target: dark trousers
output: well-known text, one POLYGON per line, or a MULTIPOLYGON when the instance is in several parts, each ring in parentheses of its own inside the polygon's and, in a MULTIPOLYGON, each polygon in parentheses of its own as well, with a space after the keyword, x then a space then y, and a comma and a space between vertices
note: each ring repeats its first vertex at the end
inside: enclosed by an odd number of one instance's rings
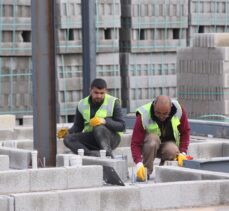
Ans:
POLYGON ((64 139, 64 142, 65 146, 69 148, 73 152, 78 155, 78 149, 84 149, 84 153, 85 155, 94 156, 98 156, 98 152, 93 152, 100 149, 104 149, 107 151, 107 155, 110 156, 112 155, 112 150, 116 148, 119 144, 121 139, 119 135, 116 133, 110 130, 105 126, 102 125, 94 127, 92 132, 81 132, 72 134, 68 134, 64 139))

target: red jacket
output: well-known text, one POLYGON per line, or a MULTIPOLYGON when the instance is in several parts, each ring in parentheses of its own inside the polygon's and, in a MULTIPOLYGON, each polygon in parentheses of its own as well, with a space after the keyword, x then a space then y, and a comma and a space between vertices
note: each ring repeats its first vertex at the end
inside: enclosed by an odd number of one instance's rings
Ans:
MULTIPOLYGON (((137 114, 136 119, 135 125, 133 131, 131 143, 131 150, 133 159, 135 163, 141 162, 142 160, 141 154, 142 150, 142 147, 146 131, 144 129, 142 125, 142 122, 140 114, 137 114)), ((188 147, 190 139, 190 127, 188 121, 187 114, 183 107, 182 110, 182 115, 180 120, 180 124, 178 127, 178 129, 180 133, 180 144, 179 148, 181 152, 187 152, 188 147)))

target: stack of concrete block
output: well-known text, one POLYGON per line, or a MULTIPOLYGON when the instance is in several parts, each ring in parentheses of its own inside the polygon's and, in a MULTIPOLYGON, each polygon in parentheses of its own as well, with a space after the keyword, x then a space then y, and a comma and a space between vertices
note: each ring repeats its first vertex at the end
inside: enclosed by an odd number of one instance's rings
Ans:
POLYGON ((28 169, 17 171, 19 170, 15 170, 0 172, 0 179, 1 177, 0 186, 0 190, 1 194, 13 193, 28 192, 46 191, 61 190, 75 189, 86 188, 98 187, 102 186, 103 181, 102 178, 102 166, 81 166, 79 167, 68 167, 48 168, 28 169))
MULTIPOLYGON (((229 83, 228 80, 229 48, 227 47, 211 47, 216 46, 220 39, 221 35, 216 34, 211 36, 213 37, 210 43, 208 43, 208 36, 197 35, 197 38, 195 38, 195 45, 199 44, 201 46, 192 47, 179 50, 177 54, 177 81, 178 97, 181 102, 185 105, 188 112, 189 118, 196 118, 200 117, 204 115, 229 115, 229 108, 228 87, 229 83), (205 45, 207 47, 202 47, 205 45), (201 39, 198 37, 201 36, 201 39)), ((222 43, 225 43, 225 37, 223 35, 223 39, 222 43)), ((213 116, 214 120, 218 116, 213 116)))
POLYGON ((140 54, 134 53, 135 54, 126 53, 122 53, 121 57, 122 82, 123 86, 122 99, 123 105, 127 108, 129 112, 135 112, 136 108, 146 103, 151 102, 153 98, 159 95, 167 95, 173 98, 177 97, 176 96, 176 69, 175 64, 176 58, 175 54, 171 53, 165 53, 140 54))
POLYGON ((31 69, 32 63, 30 57, 1 57, 0 60, 1 71, 0 76, 0 96, 1 100, 0 105, 1 112, 6 113, 10 111, 17 113, 17 116, 21 116, 24 114, 32 114, 32 90, 31 69))
POLYGON ((193 47, 213 48, 216 47, 229 47, 229 33, 207 33, 203 34, 196 34, 193 39, 193 47))
POLYGON ((122 16, 123 26, 121 30, 120 29, 121 35, 120 39, 121 45, 121 49, 125 51, 140 53, 141 52, 155 52, 170 51, 174 52, 179 47, 186 46, 186 30, 188 26, 188 0, 173 0, 172 2, 168 0, 159 0, 155 1, 147 0, 142 1, 136 0, 129 1, 123 1, 122 6, 122 16))
MULTIPOLYGON (((72 53, 82 53, 82 21, 81 14, 82 16, 81 7, 81 0, 57 0, 57 15, 58 33, 57 48, 59 54, 72 53)), ((121 13, 121 9, 120 0, 107 1, 103 0, 98 0, 100 1, 96 1, 96 18, 95 16, 96 24, 96 30, 97 52, 101 53, 104 52, 108 52, 110 53, 119 51, 119 29, 121 26, 121 18, 120 20, 121 13)))
POLYGON ((122 99, 123 105, 127 108, 128 112, 133 112, 140 106, 151 101, 156 96, 163 94, 172 97, 176 97, 176 75, 175 71, 176 59, 176 51, 178 48, 186 46, 186 42, 188 23, 188 0, 179 0, 167 1, 162 0, 156 1, 146 0, 142 1, 136 0, 122 1, 122 27, 120 31, 120 48, 123 53, 120 55, 121 59, 120 59, 122 79, 122 99))
POLYGON ((198 33, 227 32, 228 30, 227 29, 229 25, 228 18, 228 12, 227 12, 229 8, 228 0, 219 0, 215 1, 203 0, 190 0, 190 22, 188 36, 188 41, 189 39, 191 46, 192 44, 192 39, 196 33, 198 33))
POLYGON ((1 3, 1 8, 0 12, 1 20, 0 28, 1 36, 1 41, 0 56, 31 56, 31 15, 30 4, 31 4, 30 0, 16 1, 12 1, 2 0, 1 3))
MULTIPOLYGON (((0 4, 0 15, 1 19, 0 30, 0 34, 2 39, 0 51, 0 68, 1 66, 0 79, 1 84, 0 91, 0 112, 12 112, 17 113, 17 119, 21 119, 25 114, 30 115, 32 111, 33 104, 32 99, 32 84, 31 75, 32 71, 31 55, 32 57, 31 44, 31 0, 11 1, 2 0, 0 4)), ((56 0, 57 22, 56 26, 57 34, 57 58, 58 62, 57 69, 57 83, 61 85, 61 90, 57 90, 61 109, 60 114, 60 121, 67 117, 74 114, 76 104, 82 97, 82 83, 75 88, 73 85, 67 85, 67 89, 63 88, 63 84, 67 84, 69 79, 73 81, 82 81, 82 39, 81 0, 56 0), (77 65, 68 62, 73 59, 76 60, 77 65)), ((100 0, 96 2, 96 10, 95 19, 96 23, 97 61, 97 76, 104 78, 110 83, 112 81, 111 86, 109 91, 117 97, 121 95, 120 71, 119 58, 119 30, 121 26, 121 5, 120 0, 116 0, 108 1, 100 0)))
MULTIPOLYGON (((60 109, 60 117, 59 122, 65 122, 69 117, 72 118, 75 113, 75 109, 78 102, 82 97, 82 21, 81 0, 57 0, 57 26, 58 24, 57 33, 57 67, 58 101, 60 109)), ((96 13, 95 17, 96 25, 96 76, 104 79, 107 81, 109 94, 113 95, 120 98, 121 96, 121 83, 119 57, 119 30, 121 27, 121 5, 120 0, 107 1, 103 0, 96 1, 96 13)))
POLYGON ((0 77, 0 97, 1 101, 0 105, 0 109, 2 113, 13 112, 19 115, 22 113, 26 114, 28 112, 32 113, 31 106, 32 108, 31 95, 31 90, 32 85, 31 80, 31 66, 32 68, 31 59, 32 52, 31 43, 31 0, 15 1, 11 1, 3 0, 0 4, 0 16, 1 20, 0 27, 0 35, 1 39, 0 48, 0 70, 1 68, 0 77))
MULTIPOLYGON (((79 54, 63 54, 57 56, 57 69, 58 79, 57 83, 58 87, 58 99, 60 110, 60 122, 64 122, 65 116, 74 115, 76 108, 77 104, 82 97, 82 88, 83 84, 82 77, 82 56, 79 54)), ((108 85, 108 90, 109 94, 113 95, 121 99, 121 81, 119 59, 119 53, 106 54, 104 53, 98 53, 96 58, 97 64, 96 70, 97 72, 97 77, 101 77, 101 78, 105 79, 108 85)))

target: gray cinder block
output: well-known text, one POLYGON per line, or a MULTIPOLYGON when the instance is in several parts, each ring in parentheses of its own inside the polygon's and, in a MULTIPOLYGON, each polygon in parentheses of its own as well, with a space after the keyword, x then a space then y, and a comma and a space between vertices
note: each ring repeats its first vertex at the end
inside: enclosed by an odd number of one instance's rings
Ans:
POLYGON ((52 211, 57 211, 59 203, 58 202, 59 198, 58 197, 58 193, 56 192, 39 192, 37 193, 32 193, 16 194, 12 194, 12 197, 14 197, 14 203, 15 211, 22 211, 20 210, 27 211, 35 210, 39 211, 43 211, 47 210, 52 211))
POLYGON ((7 155, 0 155, 0 171, 9 170, 9 156, 7 155))
POLYGON ((46 191, 50 190, 67 189, 67 185, 68 181, 66 175, 67 177, 67 170, 64 168, 41 168, 37 169, 32 169, 28 172, 30 172, 30 191, 46 191))
POLYGON ((138 188, 129 186, 128 188, 122 187, 114 187, 111 189, 103 189, 103 191, 101 191, 101 207, 100 209, 104 211, 107 210, 120 210, 131 211, 135 211, 144 210, 142 209, 141 200, 141 196, 140 196, 138 188))
POLYGON ((12 193, 25 192, 29 192, 30 188, 29 187, 30 179, 30 175, 28 170, 24 170, 18 171, 14 170, 12 171, 6 171, 0 172, 0 192, 1 194, 12 193))
POLYGON ((116 172, 123 181, 126 181, 128 174, 127 176, 128 171, 126 163, 126 160, 122 160, 106 158, 94 157, 84 156, 83 159, 83 165, 103 165, 113 167, 116 172))
POLYGON ((88 187, 86 188, 93 187, 98 187, 102 186, 103 182, 103 171, 101 166, 97 166, 93 165, 92 166, 88 166, 70 167, 66 167, 67 171, 66 179, 68 183, 68 185, 67 189, 83 188, 88 187))
POLYGON ((14 211, 14 198, 9 196, 0 196, 0 210, 5 211, 14 211))
POLYGON ((78 189, 78 190, 58 191, 58 210, 65 211, 75 210, 86 211, 100 211, 101 203, 101 195, 100 190, 96 189, 78 189))

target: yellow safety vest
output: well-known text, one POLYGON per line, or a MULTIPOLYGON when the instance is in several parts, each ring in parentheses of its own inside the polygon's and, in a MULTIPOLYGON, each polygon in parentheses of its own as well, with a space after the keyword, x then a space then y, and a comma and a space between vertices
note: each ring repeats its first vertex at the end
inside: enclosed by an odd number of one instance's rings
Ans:
MULTIPOLYGON (((108 94, 105 94, 104 100, 102 105, 100 107, 95 114, 95 117, 105 118, 108 117, 112 117, 113 115, 114 105, 117 98, 114 97, 108 94)), ((89 96, 79 101, 78 105, 78 109, 79 111, 82 115, 84 119, 84 127, 83 132, 89 132, 93 130, 93 127, 89 125, 90 117, 90 111, 89 96)))
MULTIPOLYGON (((152 103, 147 103, 149 104, 146 104, 137 109, 137 112, 139 112, 141 116, 142 124, 143 128, 148 132, 146 133, 152 133, 158 135, 159 137, 161 136, 161 132, 159 127, 157 123, 151 119, 151 107, 152 103)), ((180 105, 177 100, 172 100, 173 105, 176 107, 177 111, 173 117, 171 119, 172 126, 173 130, 173 134, 176 142, 176 145, 179 146, 180 142, 180 133, 178 129, 179 124, 180 126, 180 121, 182 114, 182 110, 180 105)))

